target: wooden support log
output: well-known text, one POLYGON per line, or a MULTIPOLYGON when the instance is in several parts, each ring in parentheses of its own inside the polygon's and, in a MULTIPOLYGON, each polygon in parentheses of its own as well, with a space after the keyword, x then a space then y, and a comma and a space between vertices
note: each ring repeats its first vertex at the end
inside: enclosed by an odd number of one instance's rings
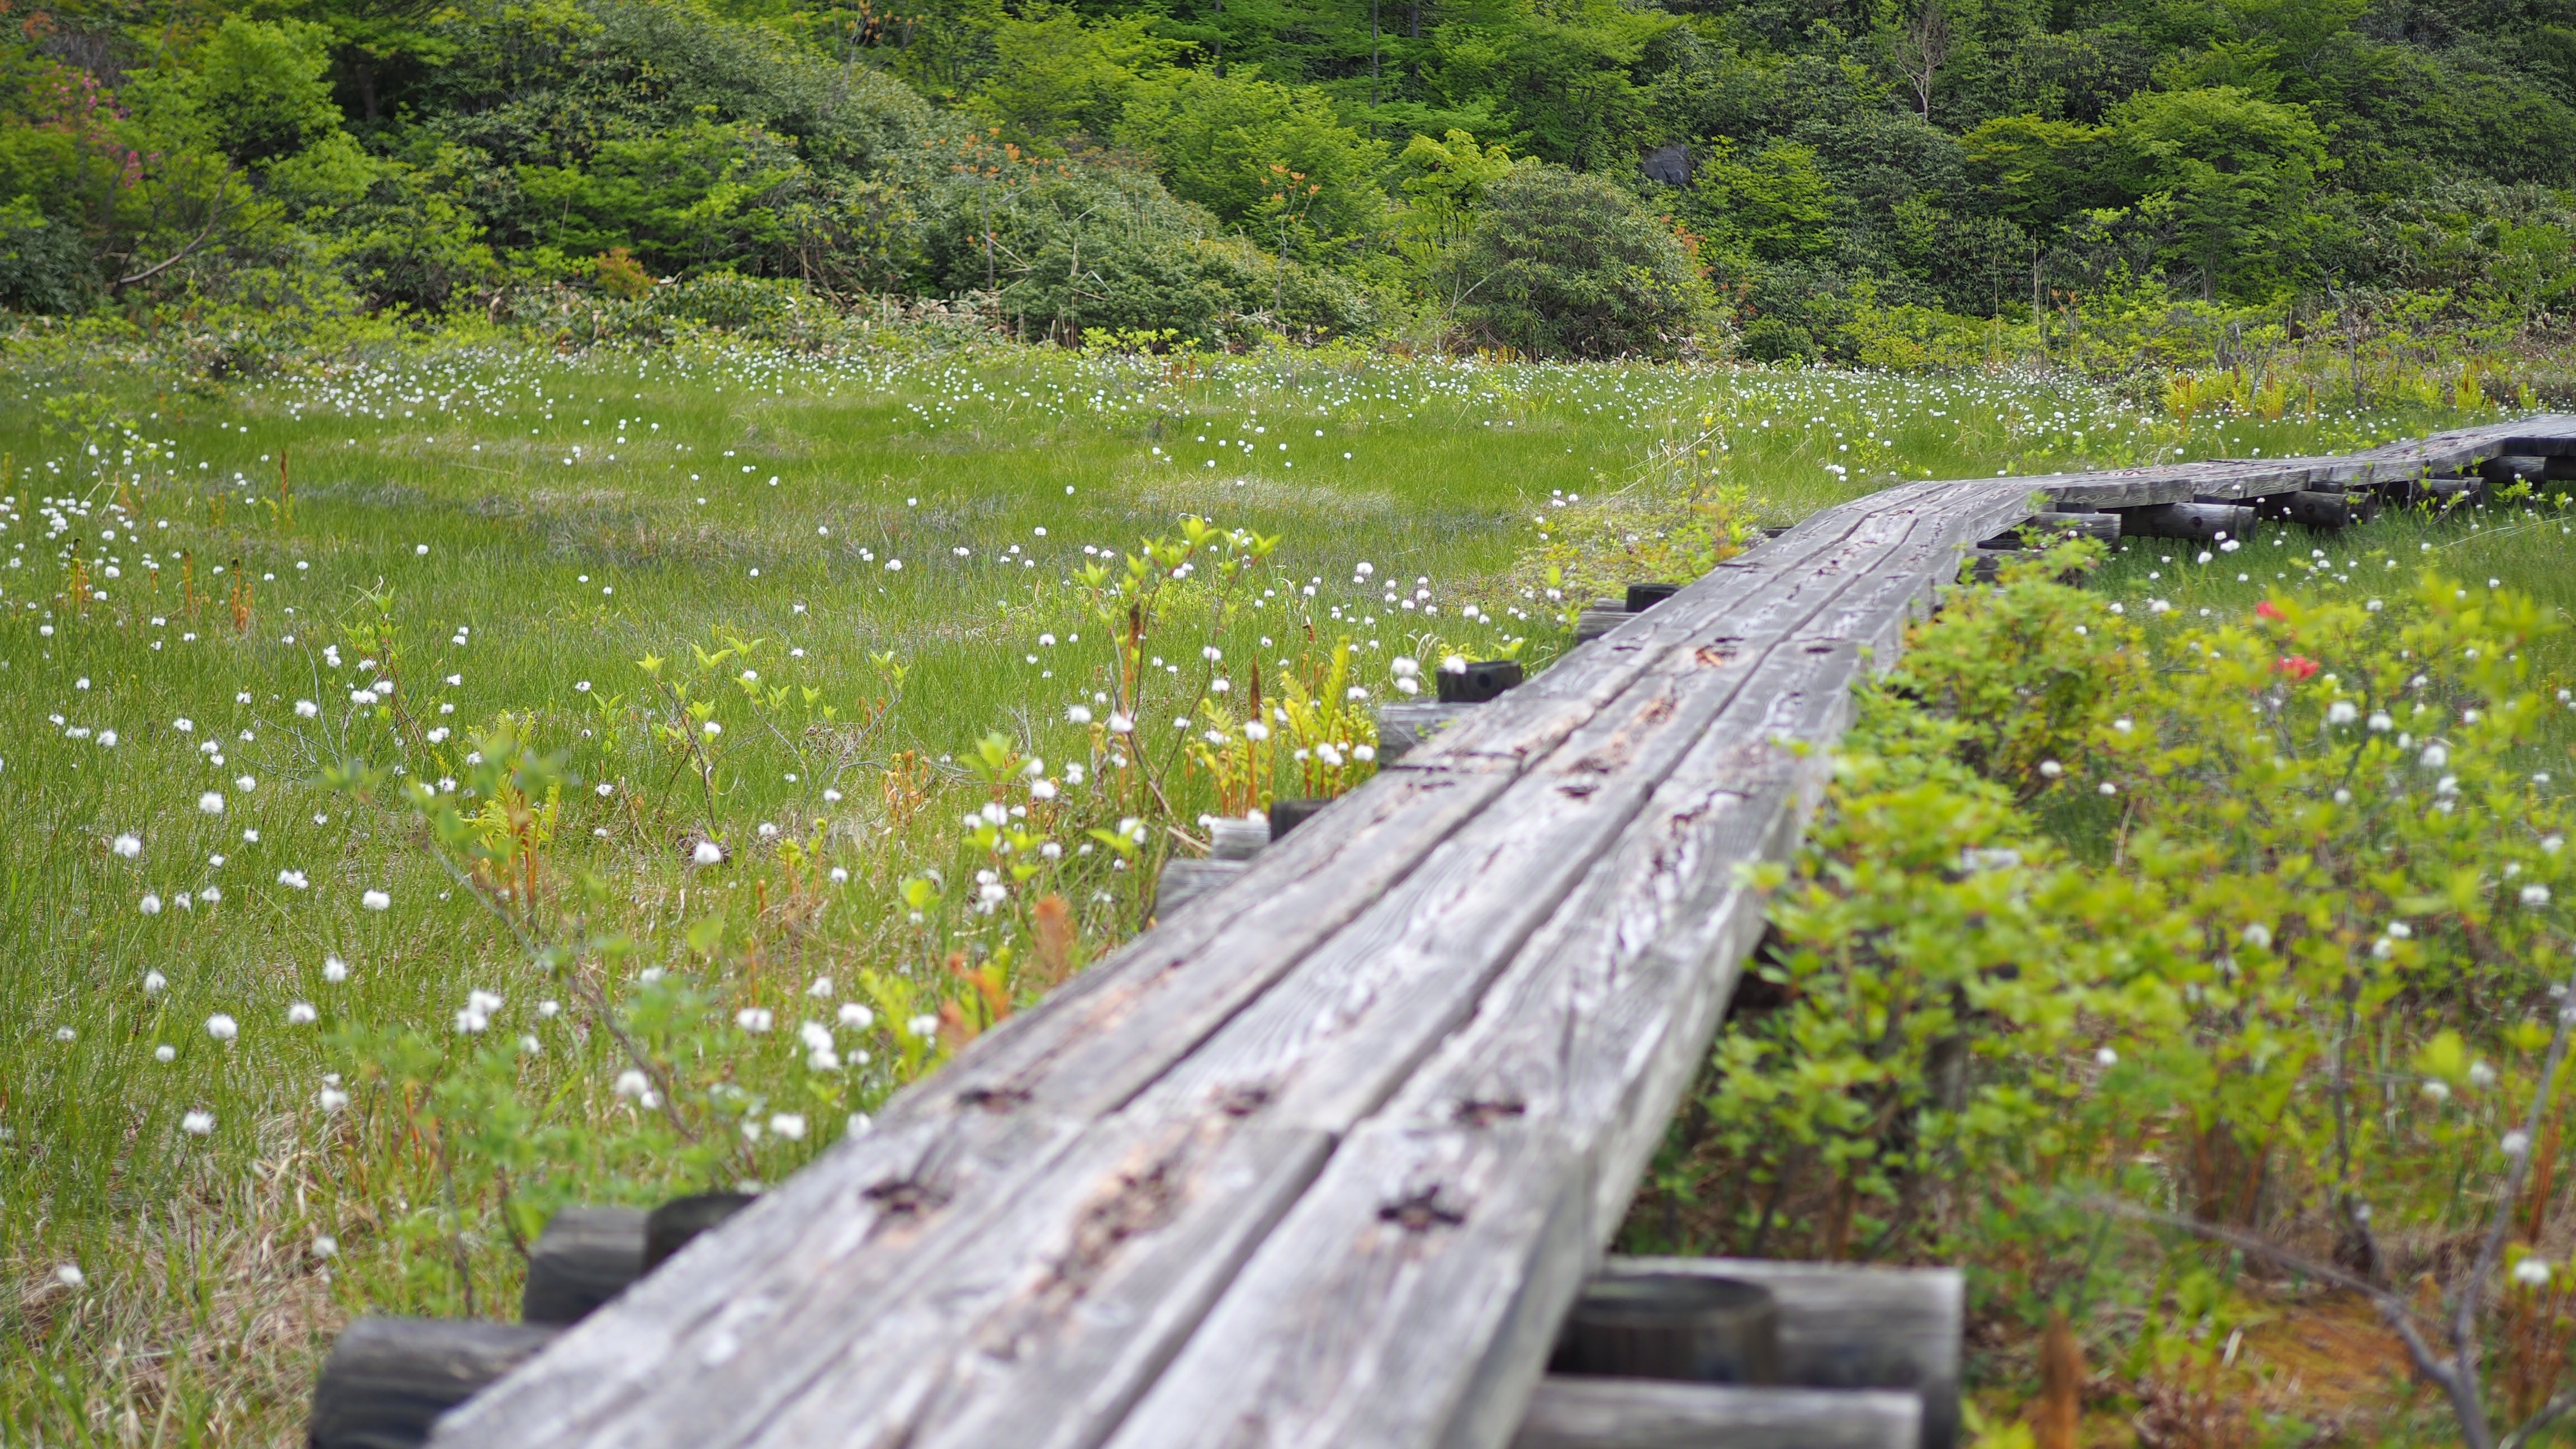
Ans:
POLYGON ((1211 826, 1211 859, 1223 861, 1247 861, 1268 845, 1271 838, 1271 825, 1266 817, 1218 818, 1211 826))
POLYGON ((1444 667, 1436 672, 1437 701, 1447 704, 1471 704, 1488 702, 1524 682, 1524 668, 1515 660, 1464 662, 1457 668, 1444 667))
POLYGON ((508 1325, 481 1321, 372 1317, 359 1319, 339 1336, 317 1379, 308 1431, 309 1449, 407 1449, 425 1443, 437 1418, 532 1357, 555 1338, 560 1329, 550 1326, 508 1325))
POLYGON ((522 1303, 522 1318, 525 1323, 562 1325, 576 1322, 620 1292, 643 1273, 647 1213, 639 1208, 577 1207, 557 1211, 531 1249, 522 1303))
POLYGON ((1672 597, 1683 586, 1677 583, 1630 583, 1625 590, 1624 608, 1627 613, 1640 613, 1672 597))
POLYGON ((2092 538, 2108 543, 2115 542, 2121 534, 2123 521, 2120 514, 2107 512, 2052 511, 2035 515, 2008 537, 2035 535, 2067 535, 2092 538))
POLYGON ((1511 1449, 1846 1449, 1914 1449, 1920 1435, 1918 1403, 1912 1394, 1550 1377, 1539 1382, 1511 1449))
POLYGON ((1248 860, 1174 858, 1166 861, 1157 880, 1153 914, 1159 919, 1168 919, 1191 902, 1230 883, 1249 868, 1248 860))
POLYGON ((645 1230, 643 1272, 650 1273, 698 1236, 722 1224, 757 1201, 755 1194, 735 1192, 711 1192, 672 1199, 647 1213, 645 1230))
POLYGON ((2527 455, 2504 455, 2481 460, 2476 471, 2490 486, 2503 487, 2519 480, 2542 481, 2549 475, 2550 460, 2546 457, 2527 455))
POLYGON ((1619 601, 1601 600, 1579 613, 1575 630, 1575 643, 1581 644, 1601 636, 1627 622, 1633 616, 1623 607, 1609 607, 1619 601))
POLYGON ((1378 764, 1382 769, 1395 763, 1443 727, 1469 713, 1475 706, 1446 704, 1430 701, 1414 701, 1383 705, 1377 710, 1378 764))
POLYGON ((2375 495, 2360 491, 2335 493, 2300 491, 2284 495, 2284 514, 2289 520, 2313 529, 2331 531, 2366 522, 2376 513, 2375 495))
POLYGON ((1328 798, 1296 798, 1292 799, 1274 799, 1269 809, 1270 839, 1280 839, 1312 818, 1333 802, 1328 798))
POLYGON ((1780 1382, 1809 1388, 1906 1390, 1921 1396, 1921 1449, 1954 1449, 1960 1426, 1959 1377, 1964 1314, 1964 1282, 1956 1269, 1892 1269, 1763 1260, 1613 1257, 1604 1262, 1600 1282, 1642 1275, 1697 1275, 1755 1284, 1769 1290, 1779 1308, 1780 1382))
POLYGON ((1769 1384, 1780 1382, 1778 1306, 1768 1289, 1748 1281, 1678 1273, 1629 1273, 1595 1278, 1574 1303, 1550 1364, 1551 1372, 1563 1375, 1667 1380, 1702 1383, 1769 1384))
POLYGON ((2165 537, 2212 541, 2222 536, 2241 539, 2250 535, 2255 521, 2255 509, 2241 504, 2192 502, 2158 504, 2119 510, 2122 536, 2165 537))

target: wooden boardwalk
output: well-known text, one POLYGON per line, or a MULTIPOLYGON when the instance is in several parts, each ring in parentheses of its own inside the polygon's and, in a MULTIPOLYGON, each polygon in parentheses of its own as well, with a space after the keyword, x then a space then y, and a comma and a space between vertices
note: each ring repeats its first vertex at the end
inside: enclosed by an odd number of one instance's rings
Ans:
POLYGON ((1885 665, 1972 548, 2048 507, 2111 508, 2400 482, 2501 457, 2576 459, 2576 416, 2447 433, 2361 455, 1907 485, 1809 518, 1455 722, 1203 896, 890 1102, 875 1124, 686 1249, 439 1424, 445 1449, 717 1449, 825 1445, 1034 1449, 1505 1445, 1519 1432, 1566 1308, 1600 1257, 1713 1034, 1764 915, 1740 868, 1794 851, 1862 671, 1885 665))

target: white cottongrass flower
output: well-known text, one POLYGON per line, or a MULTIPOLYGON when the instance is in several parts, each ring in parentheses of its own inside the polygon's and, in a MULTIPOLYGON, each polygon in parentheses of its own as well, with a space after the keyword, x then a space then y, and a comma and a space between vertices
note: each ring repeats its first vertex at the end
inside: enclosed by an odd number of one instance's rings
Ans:
POLYGON ((713 720, 707 720, 703 726, 703 732, 706 736, 711 738, 721 735, 723 731, 720 722, 713 720))
POLYGON ((2528 1286, 2537 1287, 2548 1283, 2552 1275, 2552 1270, 2546 1262, 2536 1256, 2524 1258, 2514 1266, 2513 1275, 2518 1283, 2528 1286))
POLYGON ((2098 792, 2105 796, 2115 796, 2118 792, 2118 788, 2114 782, 2104 781, 2098 787, 2098 792))
POLYGON ((1059 792, 1057 785, 1051 780, 1040 779, 1031 782, 1029 789, 1032 798, 1043 801, 1055 799, 1059 792))
POLYGON ((316 1101, 318 1108, 327 1113, 336 1113, 346 1108, 350 1100, 346 1091, 334 1086, 326 1085, 317 1092, 316 1101))
POLYGON ((307 1002, 298 1001, 290 1004, 285 1015, 289 1025, 304 1025, 313 1023, 317 1019, 318 1014, 315 1007, 307 1002))
POLYGON ((701 839, 695 846, 692 853, 693 863, 700 866, 711 866, 723 862, 724 856, 722 848, 713 841, 701 839))
POLYGON ((834 994, 835 986, 833 978, 829 976, 818 976, 809 985, 805 993, 810 997, 826 1000, 834 994))
POLYGON ((2528 1149, 2529 1141, 2527 1134, 2517 1128, 2506 1133, 2499 1142, 2500 1149, 2506 1156, 2519 1157, 2528 1149))
POLYGON ((2430 770, 2442 769, 2447 763, 2448 751, 2443 745, 2436 743, 2426 746, 2419 757, 2419 764, 2424 768, 2430 770))
POLYGON ((231 1042, 238 1036, 238 1024, 232 1016, 221 1012, 210 1015, 205 1024, 205 1030, 210 1037, 219 1042, 231 1042))
POLYGON ((361 903, 364 908, 373 911, 387 911, 391 904, 390 896, 386 891, 370 889, 362 894, 361 903))
POLYGON ((131 859, 138 858, 142 850, 142 842, 139 836, 126 832, 115 837, 111 846, 113 853, 122 858, 131 859))
POLYGON ((2448 1084, 2438 1080, 2428 1080, 2423 1084, 2422 1091, 2425 1096, 2437 1104, 2447 1102, 2452 1093, 2448 1084))
POLYGON ((224 812, 225 804, 224 798, 220 793, 209 791, 200 795, 197 803, 200 811, 210 815, 218 815, 224 812))
POLYGON ((175 1061, 176 1051, 175 1047, 165 1043, 156 1045, 153 1055, 156 1061, 165 1064, 175 1061))
POLYGON ((2273 934, 2267 925, 2258 922, 2250 924, 2242 930, 2241 939, 2249 946, 2259 949, 2268 949, 2273 943, 2273 934))
POLYGON ((162 899, 155 893, 147 892, 138 903, 139 912, 148 916, 160 914, 162 907, 162 899))
POLYGON ((147 995, 157 995, 167 988, 167 978, 157 969, 147 970, 142 980, 142 988, 147 995))
POLYGON ((551 999, 541 999, 536 1006, 536 1012, 540 1019, 551 1020, 560 1014, 561 1006, 558 1001, 551 999))
POLYGON ((54 1277, 56 1282, 65 1288, 77 1289, 83 1286, 86 1280, 83 1270, 75 1264, 66 1262, 55 1268, 54 1277))
POLYGON ((839 1008, 837 1018, 839 1025, 845 1029, 864 1030, 871 1026, 875 1019, 873 1011, 867 1006, 854 1002, 845 1002, 839 1008))
POLYGON ((1065 714, 1068 722, 1078 725, 1086 725, 1092 722, 1093 714, 1089 707, 1077 703, 1068 707, 1065 714))
POLYGON ((294 705, 294 710, 298 717, 308 719, 317 718, 320 711, 318 703, 307 699, 298 699, 294 705))
POLYGON ((2393 718, 2383 710, 2371 713, 2366 723, 2368 729, 2373 732, 2385 733, 2393 728, 2393 718))
POLYGON ((850 877, 847 868, 836 866, 829 871, 829 879, 834 884, 846 884, 850 877))
POLYGON ((2037 768, 2044 778, 2054 779, 2061 777, 2064 773, 2064 769, 2061 763, 2053 759, 2042 761, 2037 768))
POLYGON ((760 1034, 770 1031, 773 1023, 773 1014, 768 1008, 746 1007, 736 1013, 737 1026, 747 1033, 760 1034))
POLYGON ((348 964, 336 955, 326 956, 323 968, 323 978, 327 983, 338 984, 346 981, 349 974, 348 964))
POLYGON ((807 1124, 804 1115, 791 1113, 778 1113, 771 1116, 768 1123, 769 1129, 776 1136, 791 1141, 801 1141, 806 1134, 807 1124))
POLYGON ((211 1113, 200 1109, 195 1109, 184 1113, 180 1124, 182 1131, 190 1135, 202 1137, 209 1135, 214 1130, 215 1120, 211 1113))
POLYGON ((316 1258, 326 1260, 337 1256, 339 1249, 335 1237, 322 1233, 314 1238, 312 1244, 312 1252, 316 1258))
POLYGON ((295 870, 280 870, 277 879, 279 885, 298 890, 307 889, 309 885, 308 878, 304 872, 295 870))
POLYGON ((1124 713, 1113 711, 1108 718, 1107 727, 1111 733, 1118 734, 1132 733, 1134 726, 1133 720, 1124 713))
POLYGON ((2117 1065, 2119 1058, 2117 1052, 2109 1046, 2104 1046, 2097 1051, 2096 1058, 2098 1064, 2106 1068, 2117 1065))
POLYGON ((938 1018, 934 1015, 923 1014, 909 1019, 906 1024, 907 1033, 916 1038, 928 1038, 936 1032, 938 1025, 938 1018))
POLYGON ((2550 889, 2544 885, 2535 883, 2523 886, 2519 894, 2523 906, 2536 908, 2546 906, 2551 898, 2550 889))
POLYGON ((2360 715, 2357 706, 2347 700, 2338 699, 2330 704, 2327 714, 2328 723, 2332 725, 2347 725, 2355 721, 2360 715))
POLYGON ((618 1075, 614 1083, 614 1092, 620 1097, 632 1100, 643 1100, 653 1095, 650 1079, 642 1070, 630 1066, 618 1075))

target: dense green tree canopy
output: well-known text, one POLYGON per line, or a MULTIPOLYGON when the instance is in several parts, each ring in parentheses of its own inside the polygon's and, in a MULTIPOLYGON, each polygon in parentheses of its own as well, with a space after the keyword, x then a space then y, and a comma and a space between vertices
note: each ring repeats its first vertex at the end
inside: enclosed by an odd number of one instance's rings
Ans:
POLYGON ((1772 356, 1835 354, 1852 308, 1896 305, 1979 319, 2151 294, 2229 307, 2408 292, 2446 316, 2554 326, 2576 287, 2576 4, 2559 0, 1901 0, 931 0, 900 16, 866 3, 719 0, 82 0, 32 9, 19 0, 0 53, 0 306, 49 312, 236 291, 242 278, 292 276, 373 309, 485 307, 513 288, 724 274, 791 280, 829 296, 983 294, 1025 336, 1139 328, 1207 338, 1396 327, 1545 351, 1673 351, 1691 328, 1772 356))

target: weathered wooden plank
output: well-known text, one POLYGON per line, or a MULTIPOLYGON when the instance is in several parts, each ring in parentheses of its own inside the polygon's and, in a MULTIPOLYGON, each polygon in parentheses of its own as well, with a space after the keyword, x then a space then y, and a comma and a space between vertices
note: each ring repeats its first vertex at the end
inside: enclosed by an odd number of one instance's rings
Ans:
POLYGON ((1473 1024, 1453 1037, 1396 1100, 1355 1132, 1115 1442, 1129 1446, 1190 1444, 1189 1427, 1239 1399, 1264 1444, 1501 1444, 1543 1366, 1549 1335, 1609 1232, 1714 1026, 1736 963, 1759 931, 1760 907, 1736 880, 1734 865, 1793 849, 1797 818, 1820 782, 1824 755, 1787 750, 1790 739, 1829 739, 1841 726, 1860 661, 1852 632, 1883 638, 1881 619, 1903 620, 1925 586, 1910 570, 1937 549, 1957 550, 1985 520, 1974 507, 1925 521, 1883 590, 1865 573, 1848 592, 1868 599, 1853 617, 1822 609, 1758 656, 1758 679, 1693 744, 1695 768, 1663 783, 1643 817, 1486 997, 1473 1024), (1467 1259, 1433 1261, 1417 1235, 1388 1235, 1380 1220, 1395 1180, 1426 1184, 1441 1223, 1474 1233, 1467 1259), (1331 1407, 1366 1399, 1395 1343, 1488 1344, 1487 1352, 1410 1366, 1400 1379, 1406 1397, 1366 1417, 1331 1407), (1481 1133, 1545 1152, 1568 1182, 1477 1180, 1481 1133), (1363 1335, 1348 1325, 1349 1293, 1383 1294, 1363 1335), (1293 1359, 1273 1352, 1279 1340, 1312 1346, 1293 1359))
POLYGON ((1471 763, 1467 768, 1423 766, 1390 771, 1259 856, 1243 875, 1068 984, 1040 1007, 976 1041, 941 1073, 897 1098, 887 1115, 979 1105, 1052 1111, 1089 1120, 1116 1110, 1277 980, 1279 976, 1404 879, 1431 851, 1508 788, 1511 774, 1471 763))
POLYGON ((1308 1196, 1282 1221, 1174 1363, 1107 1442, 1119 1449, 1283 1449, 1293 1445, 1499 1445, 1516 1429, 1527 1393, 1483 1393, 1482 1366, 1545 1360, 1564 1307, 1581 1284, 1586 1229, 1574 1165, 1558 1132, 1507 1120, 1481 1124, 1421 1127, 1370 1122, 1336 1151, 1327 1175, 1338 1190, 1308 1196), (1447 1332, 1426 1338, 1419 1326, 1435 1320, 1447 1332), (1530 1254, 1531 1241, 1555 1243, 1558 1251, 1530 1254))
POLYGON ((662 1442, 792 1449, 823 1443, 928 1449, 932 1446, 1084 1449, 1111 1430, 1321 1163, 1329 1146, 1323 1134, 1253 1125, 1221 1115, 1183 1122, 1123 1116, 1103 1125, 1018 1194, 983 1237, 1007 1250, 951 1255, 905 1297, 871 1316, 782 1412, 719 1438, 662 1442))
POLYGON ((730 1423, 758 1417, 806 1377, 870 1305, 898 1299, 979 1226, 1007 1208, 1009 1188, 1041 1171, 1073 1140, 1072 1123, 1031 1113, 996 1114, 970 1110, 953 1119, 912 1120, 850 1138, 715 1232, 702 1236, 607 1306, 562 1333, 535 1361, 441 1420, 435 1444, 453 1446, 715 1442, 730 1423), (697 1388, 739 1375, 752 1380, 746 1393, 720 1398, 697 1388))
POLYGON ((1262 1102, 1262 1116, 1338 1131, 1369 1110, 1471 1006, 1485 982, 1556 907, 1597 857, 1611 849, 1656 788, 1743 689, 1771 644, 1814 624, 1837 637, 1857 620, 1896 609, 1920 587, 1910 564, 1889 564, 1904 548, 1957 550, 1970 532, 1971 517, 1965 509, 1930 520, 1902 515, 1873 517, 1854 533, 1847 569, 1791 573, 1736 612, 1733 640, 1670 650, 1637 684, 1507 790, 1478 822, 1443 844, 1430 862, 1140 1098, 1139 1107, 1185 1114, 1219 1103, 1262 1102), (1871 586, 1902 572, 1901 595, 1882 599, 1871 586), (1854 594, 1869 598, 1848 616, 1832 612, 1854 594))
POLYGON ((1893 1392, 1834 1392, 1794 1388, 1762 1388, 1551 1376, 1533 1394, 1529 1414, 1512 1442, 1512 1449, 1786 1449, 1915 1449, 1919 1436, 1917 1403, 1913 1395, 1893 1392))
POLYGON ((1685 1274, 1744 1280, 1770 1289, 1778 1306, 1783 1383, 1814 1388, 1910 1390, 1922 1398, 1922 1449, 1952 1449, 1959 1431, 1960 1348, 1964 1324, 1964 1285, 1959 1271, 1715 1258, 1611 1257, 1602 1268, 1603 1276, 1685 1274))

